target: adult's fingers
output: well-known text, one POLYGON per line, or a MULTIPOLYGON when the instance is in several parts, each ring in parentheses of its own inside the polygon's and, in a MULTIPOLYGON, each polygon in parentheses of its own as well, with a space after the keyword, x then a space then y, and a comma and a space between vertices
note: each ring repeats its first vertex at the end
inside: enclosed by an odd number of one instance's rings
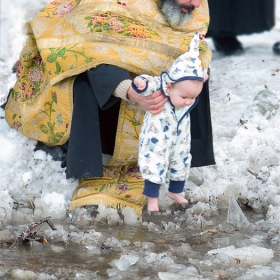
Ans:
POLYGON ((128 94, 130 101, 138 103, 143 110, 148 111, 153 114, 157 114, 163 110, 163 106, 167 99, 162 93, 160 90, 156 91, 152 94, 148 96, 144 96, 135 92, 132 88, 131 86, 128 91, 128 94))
POLYGON ((157 98, 157 97, 153 99, 153 102, 149 107, 147 111, 148 111, 152 114, 157 114, 161 112, 162 111, 167 100, 167 98, 163 96, 163 97, 162 99, 162 95, 160 98, 157 98))

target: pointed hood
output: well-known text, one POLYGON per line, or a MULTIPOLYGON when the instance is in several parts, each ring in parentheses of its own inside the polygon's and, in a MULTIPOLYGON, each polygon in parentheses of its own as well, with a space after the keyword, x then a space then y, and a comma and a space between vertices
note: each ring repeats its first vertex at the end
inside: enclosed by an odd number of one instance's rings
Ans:
POLYGON ((183 54, 176 59, 168 71, 161 72, 161 81, 162 89, 166 95, 168 95, 166 92, 167 83, 173 83, 178 82, 184 80, 193 80, 204 81, 204 75, 203 71, 199 57, 199 36, 198 32, 196 32, 189 46, 188 51, 183 54))

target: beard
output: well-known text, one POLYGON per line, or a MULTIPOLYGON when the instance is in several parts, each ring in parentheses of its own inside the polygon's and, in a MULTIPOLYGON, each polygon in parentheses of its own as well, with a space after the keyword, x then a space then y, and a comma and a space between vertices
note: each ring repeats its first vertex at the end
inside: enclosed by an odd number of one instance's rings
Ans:
POLYGON ((191 20, 191 16, 193 9, 194 11, 194 6, 188 5, 183 5, 179 6, 174 0, 165 0, 162 5, 162 9, 161 10, 165 18, 169 23, 169 24, 174 26, 177 25, 185 25, 191 20), (189 9, 187 13, 182 12, 181 8, 189 9))

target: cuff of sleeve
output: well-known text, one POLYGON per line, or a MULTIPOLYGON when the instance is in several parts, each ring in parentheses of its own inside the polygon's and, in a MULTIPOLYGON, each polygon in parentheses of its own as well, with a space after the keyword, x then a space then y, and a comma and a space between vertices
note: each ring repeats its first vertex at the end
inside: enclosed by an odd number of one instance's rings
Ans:
POLYGON ((113 93, 114 96, 117 97, 118 97, 124 100, 129 101, 130 101, 127 97, 127 92, 129 88, 131 85, 131 80, 127 79, 127 80, 122 81, 117 87, 113 93))

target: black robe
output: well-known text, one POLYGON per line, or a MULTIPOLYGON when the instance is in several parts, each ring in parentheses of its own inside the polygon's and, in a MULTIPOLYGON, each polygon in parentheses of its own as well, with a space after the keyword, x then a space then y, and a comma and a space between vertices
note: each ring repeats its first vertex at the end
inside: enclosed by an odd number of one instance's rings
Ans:
POLYGON ((207 35, 210 36, 233 36, 263 32, 269 30, 274 26, 275 22, 275 0, 208 0, 210 15, 210 23, 207 35))
MULTIPOLYGON (((81 74, 76 78, 74 85, 74 108, 70 136, 67 150, 66 159, 63 166, 66 166, 66 178, 75 178, 98 177, 103 176, 102 153, 113 155, 116 131, 117 128, 120 99, 113 96, 113 92, 120 82, 126 79, 130 79, 129 72, 118 67, 104 64, 100 65, 81 74)), ((197 167, 215 164, 213 149, 212 132, 208 82, 206 82, 200 95, 198 105, 191 111, 191 141, 192 167, 197 167)))

